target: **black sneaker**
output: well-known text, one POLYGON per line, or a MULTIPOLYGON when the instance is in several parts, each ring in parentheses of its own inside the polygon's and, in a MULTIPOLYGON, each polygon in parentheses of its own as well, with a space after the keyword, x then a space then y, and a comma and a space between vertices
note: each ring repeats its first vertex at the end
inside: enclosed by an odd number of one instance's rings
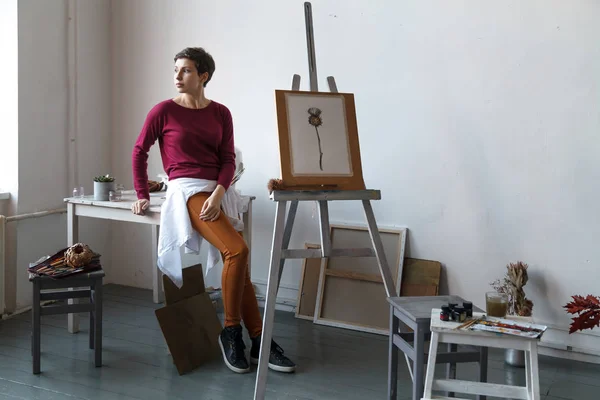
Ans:
POLYGON ((229 369, 237 373, 246 373, 250 371, 250 368, 244 353, 245 345, 243 339, 241 325, 236 325, 238 326, 225 327, 219 336, 218 340, 223 356, 225 363, 229 369))
MULTIPOLYGON (((283 349, 273 341, 272 339, 268 366, 273 370, 281 372, 294 372, 297 366, 288 358, 284 354, 283 349)), ((251 339, 252 343, 250 354, 251 363, 258 364, 259 360, 260 350, 261 335, 251 339)))

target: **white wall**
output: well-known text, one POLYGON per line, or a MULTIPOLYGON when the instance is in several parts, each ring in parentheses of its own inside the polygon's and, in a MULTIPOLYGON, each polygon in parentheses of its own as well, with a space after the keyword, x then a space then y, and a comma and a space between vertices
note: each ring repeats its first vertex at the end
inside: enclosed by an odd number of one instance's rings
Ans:
MULTIPOLYGON (((76 107, 73 111, 78 119, 73 131, 76 141, 76 153, 75 162, 77 173, 76 178, 79 185, 83 185, 87 194, 93 194, 93 177, 111 172, 112 159, 111 146, 112 141, 111 128, 112 113, 111 108, 111 11, 110 0, 72 0, 75 6, 76 24, 76 37, 74 50, 72 54, 75 60, 75 77, 76 107)), ((80 241, 88 244, 102 255, 101 261, 107 275, 106 282, 111 282, 112 257, 111 250, 111 223, 107 221, 82 218, 80 222, 80 241)))
MULTIPOLYGON (((110 165, 110 84, 110 28, 110 4, 108 0, 98 1, 87 0, 73 2, 71 26, 68 19, 69 1, 40 2, 33 0, 20 0, 18 4, 18 61, 14 58, 14 65, 18 65, 18 134, 14 133, 14 139, 18 138, 18 165, 11 164, 10 173, 18 177, 18 214, 63 207, 63 198, 70 195, 73 184, 69 171, 71 164, 75 167, 78 185, 84 185, 89 194, 92 189, 92 176, 102 174, 110 165), (70 76, 69 60, 73 59, 78 71, 70 76), (70 88, 74 89, 75 96, 71 98, 70 88)), ((27 279, 26 268, 29 263, 44 255, 53 253, 66 245, 66 217, 63 215, 12 223, 11 248, 18 256, 7 265, 6 285, 15 293, 8 293, 7 307, 12 311, 31 305, 30 295, 31 286, 27 279)), ((110 264, 110 255, 108 251, 109 223, 83 220, 80 226, 80 240, 89 244, 95 250, 106 256, 103 260, 110 264)))
MULTIPOLYGON (((340 91, 355 92, 364 175, 368 187, 382 190, 383 200, 374 205, 379 224, 409 226, 410 256, 440 260, 445 266, 446 289, 484 306, 484 295, 493 279, 502 275, 507 262, 521 260, 530 264, 530 281, 526 290, 535 302, 536 319, 565 330, 571 320, 562 308, 572 294, 598 293, 600 251, 595 242, 600 230, 596 184, 600 171, 596 158, 600 148, 597 133, 600 128, 600 49, 596 44, 600 31, 596 18, 600 9, 598 2, 520 1, 399 2, 312 1, 320 89, 326 90, 326 75, 335 75, 340 91)), ((173 55, 185 46, 204 46, 215 56, 217 71, 208 87, 208 96, 229 106, 234 116, 237 145, 243 148, 246 172, 239 184, 242 191, 257 196, 254 218, 253 279, 259 283, 266 279, 275 206, 268 200, 266 182, 280 175, 273 90, 289 88, 293 73, 301 73, 305 90, 308 84, 303 1, 218 2, 179 1, 175 5, 164 1, 133 0, 113 3, 113 164, 115 173, 131 186, 130 151, 149 108, 160 100, 174 96, 171 73, 173 55)), ((131 273, 122 273, 125 282, 150 288, 149 232, 132 226, 114 233, 113 256, 134 266, 131 273), (129 259, 133 247, 139 261, 129 259)), ((296 248, 319 237, 310 205, 302 205, 292 243, 296 248)), ((364 222, 359 204, 334 204, 330 211, 332 220, 364 222)), ((561 333, 555 339, 570 345, 600 349, 599 339, 561 333)), ((281 284, 297 289, 300 269, 287 267, 281 284)), ((150 159, 150 176, 163 170, 156 150, 150 159)))
MULTIPOLYGON (((66 148, 67 108, 66 40, 67 36, 66 13, 66 1, 44 4, 32 0, 18 1, 18 47, 19 51, 18 66, 18 116, 19 120, 18 141, 18 163, 12 170, 18 172, 18 191, 17 214, 23 214, 60 207, 67 188, 67 152, 66 148)), ((40 230, 44 223, 53 223, 56 232, 62 230, 54 217, 32 221, 11 223, 11 228, 16 234, 16 258, 13 264, 7 265, 7 283, 16 296, 9 295, 10 309, 20 309, 30 304, 31 285, 28 281, 26 269, 29 263, 52 250, 56 251, 62 244, 64 236, 55 234, 43 235, 40 230)))
POLYGON ((67 176, 67 151, 65 134, 68 128, 67 112, 68 102, 66 61, 67 51, 67 33, 65 0, 45 6, 34 0, 19 1, 19 120, 19 189, 20 195, 18 209, 19 213, 31 212, 50 207, 60 207, 64 194, 68 192, 67 181, 61 177, 67 176), (55 24, 46 23, 53 20, 55 24))
MULTIPOLYGON (((3 122, 3 128, 0 132, 0 192, 8 192, 12 195, 9 200, 0 200, 0 215, 10 215, 14 213, 18 196, 18 172, 14 167, 18 162, 18 47, 17 43, 18 33, 17 0, 7 0, 0 2, 0 51, 5 61, 0 63, 0 76, 4 77, 0 82, 0 118, 3 122)), ((0 315, 4 312, 4 308, 7 292, 11 286, 14 274, 0 271, 0 315)), ((15 255, 14 246, 12 242, 6 244, 6 263, 14 263, 15 255)), ((15 235, 13 230, 11 238, 15 235)))
POLYGON ((17 0, 8 0, 0 3, 0 52, 3 56, 4 62, 0 63, 0 75, 6 78, 0 79, 0 91, 3 95, 0 99, 0 118, 3 122, 3 128, 0 132, 0 139, 2 154, 0 158, 0 191, 10 192, 13 197, 17 194, 18 182, 18 174, 5 173, 13 169, 18 160, 18 101, 18 50, 17 39, 18 35, 17 0))

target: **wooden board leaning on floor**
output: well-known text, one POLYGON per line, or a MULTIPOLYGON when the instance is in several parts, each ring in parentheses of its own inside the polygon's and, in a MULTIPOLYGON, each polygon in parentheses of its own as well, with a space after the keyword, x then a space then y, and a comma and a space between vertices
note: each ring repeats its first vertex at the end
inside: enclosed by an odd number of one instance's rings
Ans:
MULTIPOLYGON (((319 281, 319 289, 317 295, 316 308, 313 321, 317 324, 344 328, 386 335, 389 329, 389 306, 386 300, 386 294, 376 257, 349 258, 345 257, 333 257, 324 260, 319 281)), ((400 288, 407 232, 405 227, 384 228, 380 227, 379 231, 387 260, 391 271, 396 293, 400 293, 400 288)), ((359 248, 370 247, 371 240, 367 226, 340 224, 332 224, 330 235, 332 248, 359 248)))
MULTIPOLYGON (((302 319, 313 320, 316 306, 317 293, 318 291, 321 267, 324 259, 318 258, 303 259, 300 283, 298 293, 297 306, 295 312, 295 316, 302 319)), ((309 243, 305 243, 305 248, 310 249, 319 249, 321 248, 320 244, 309 243)))

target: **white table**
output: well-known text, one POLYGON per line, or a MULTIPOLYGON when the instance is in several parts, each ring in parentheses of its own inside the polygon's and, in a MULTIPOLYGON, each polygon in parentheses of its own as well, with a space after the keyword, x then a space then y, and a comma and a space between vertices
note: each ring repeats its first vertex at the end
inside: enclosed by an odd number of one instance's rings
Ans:
MULTIPOLYGON (((158 192, 150 193, 150 207, 146 210, 145 215, 136 215, 131 212, 131 204, 137 200, 135 191, 124 191, 121 201, 100 201, 94 200, 93 195, 81 197, 71 197, 63 199, 67 206, 67 245, 71 246, 78 242, 78 217, 87 217, 151 225, 152 241, 153 287, 153 297, 154 303, 161 303, 165 300, 162 285, 162 274, 157 265, 157 257, 161 207, 165 200, 166 192, 158 192)), ((252 201, 256 198, 252 196, 241 196, 248 199, 248 209, 242 216, 244 227, 243 234, 249 249, 251 250, 252 236, 252 201)), ((68 330, 72 333, 79 332, 79 319, 77 314, 69 314, 68 330)), ((247 263, 250 270, 250 256, 247 263)))
MULTIPOLYGON (((432 390, 460 393, 491 396, 503 398, 530 400, 540 400, 539 381, 538 354, 537 347, 539 339, 532 339, 505 334, 500 334, 489 332, 462 330, 455 329, 460 323, 441 321, 439 317, 440 309, 433 309, 431 313, 431 338, 424 392, 422 400, 443 399, 451 399, 446 397, 432 396, 432 390), (434 375, 438 346, 439 342, 446 343, 492 347, 497 348, 522 350, 526 352, 526 387, 452 379, 435 379, 434 375)), ((475 318, 480 317, 484 313, 472 312, 475 318)), ((512 319, 531 322, 531 319, 513 318, 512 319)))

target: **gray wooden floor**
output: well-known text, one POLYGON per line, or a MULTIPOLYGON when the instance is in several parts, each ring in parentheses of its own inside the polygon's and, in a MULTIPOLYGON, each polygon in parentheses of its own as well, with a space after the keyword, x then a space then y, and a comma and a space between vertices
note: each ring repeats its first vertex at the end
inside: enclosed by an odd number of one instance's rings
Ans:
MULTIPOLYGON (((82 332, 73 336, 66 331, 66 316, 45 316, 42 320, 42 375, 31 374, 30 337, 30 314, 26 313, 0 322, 0 399, 70 399, 119 400, 134 399, 155 400, 168 399, 249 399, 253 397, 255 373, 240 375, 230 372, 220 359, 180 377, 172 363, 153 311, 158 305, 152 304, 151 291, 112 285, 105 285, 103 368, 93 367, 93 352, 88 350, 87 316, 82 315, 82 332)), ((387 337, 315 325, 311 322, 294 318, 292 313, 276 312, 275 338, 299 367, 295 374, 269 373, 268 399, 383 399, 386 395, 387 354, 387 337)), ((573 399, 582 400, 600 399, 600 366, 549 358, 541 356, 541 391, 545 400, 573 399)), ((524 370, 505 366, 500 353, 490 349, 489 380, 498 383, 524 384, 524 370)), ((402 357, 399 377, 400 399, 410 399, 410 378, 402 357)), ((463 364, 458 366, 458 378, 476 379, 477 364, 463 364)))

